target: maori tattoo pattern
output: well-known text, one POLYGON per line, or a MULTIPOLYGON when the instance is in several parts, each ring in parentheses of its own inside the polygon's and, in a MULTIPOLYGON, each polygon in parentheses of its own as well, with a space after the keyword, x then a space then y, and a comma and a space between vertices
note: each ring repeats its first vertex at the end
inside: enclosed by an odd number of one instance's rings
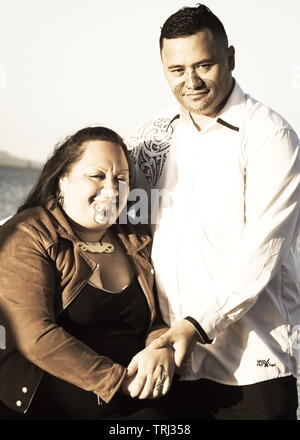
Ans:
POLYGON ((151 189, 155 187, 162 173, 167 157, 170 148, 172 136, 174 131, 174 126, 172 126, 172 119, 168 118, 161 118, 144 125, 134 136, 129 139, 127 144, 129 149, 131 150, 131 155, 135 165, 136 172, 143 172, 151 189))

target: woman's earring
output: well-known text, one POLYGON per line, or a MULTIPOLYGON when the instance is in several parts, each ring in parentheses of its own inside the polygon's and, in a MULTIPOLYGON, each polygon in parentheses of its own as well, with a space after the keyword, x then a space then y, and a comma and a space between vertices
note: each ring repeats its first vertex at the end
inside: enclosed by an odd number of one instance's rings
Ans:
POLYGON ((64 197, 61 191, 59 191, 59 193, 57 195, 57 204, 62 208, 63 208, 64 202, 64 197))

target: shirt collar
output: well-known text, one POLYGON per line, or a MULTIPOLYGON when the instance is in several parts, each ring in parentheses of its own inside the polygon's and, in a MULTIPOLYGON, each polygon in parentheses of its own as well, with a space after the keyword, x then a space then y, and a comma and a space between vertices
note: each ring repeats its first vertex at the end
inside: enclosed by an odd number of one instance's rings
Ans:
POLYGON ((233 127, 240 128, 241 122, 243 118, 243 114, 242 110, 246 102, 246 98, 244 92, 236 81, 232 92, 225 105, 219 114, 216 118, 216 122, 220 119, 233 127))

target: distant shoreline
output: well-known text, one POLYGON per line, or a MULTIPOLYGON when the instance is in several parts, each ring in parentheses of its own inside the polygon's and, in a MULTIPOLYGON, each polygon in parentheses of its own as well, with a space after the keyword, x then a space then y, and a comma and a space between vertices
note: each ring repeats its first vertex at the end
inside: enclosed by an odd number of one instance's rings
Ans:
POLYGON ((9 167, 15 169, 21 168, 22 169, 40 169, 43 167, 43 163, 41 163, 33 159, 29 158, 24 158, 18 157, 6 151, 0 150, 0 166, 3 167, 9 167))
POLYGON ((40 167, 33 165, 25 165, 27 166, 19 165, 12 165, 0 164, 0 169, 10 169, 14 171, 23 170, 30 170, 39 171, 39 173, 42 169, 42 164, 40 167))

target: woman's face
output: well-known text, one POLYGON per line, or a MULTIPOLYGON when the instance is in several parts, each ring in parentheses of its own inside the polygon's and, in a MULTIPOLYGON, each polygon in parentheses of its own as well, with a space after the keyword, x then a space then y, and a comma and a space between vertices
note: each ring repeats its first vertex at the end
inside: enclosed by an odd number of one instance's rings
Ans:
POLYGON ((117 144, 107 141, 89 141, 84 144, 85 150, 80 160, 76 163, 68 174, 60 179, 60 189, 64 199, 63 208, 67 215, 80 226, 99 232, 105 229, 115 222, 126 203, 129 192, 129 171, 127 159, 121 147, 117 144))

